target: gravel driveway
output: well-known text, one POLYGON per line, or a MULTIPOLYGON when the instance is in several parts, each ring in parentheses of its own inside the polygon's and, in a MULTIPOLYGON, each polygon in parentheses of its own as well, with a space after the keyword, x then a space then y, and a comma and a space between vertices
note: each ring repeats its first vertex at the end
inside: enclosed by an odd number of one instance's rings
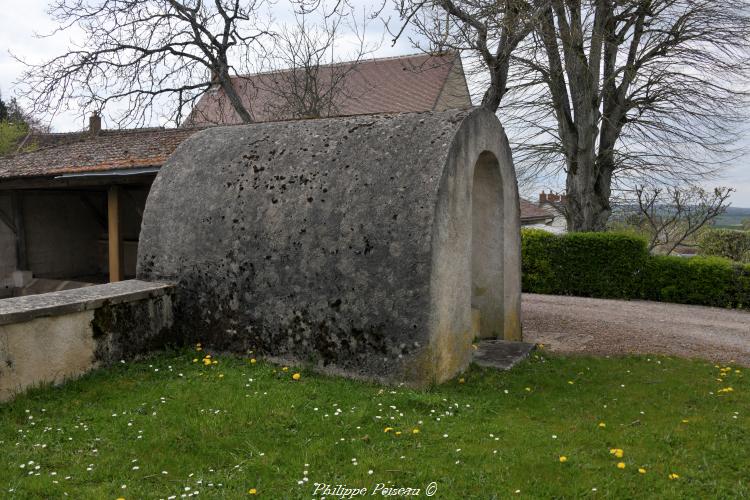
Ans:
POLYGON ((626 301, 529 294, 524 294, 522 303, 524 335, 524 341, 544 344, 549 349, 557 352, 605 355, 612 354, 662 354, 701 358, 724 362, 732 361, 750 367, 750 312, 697 306, 640 301, 626 301))

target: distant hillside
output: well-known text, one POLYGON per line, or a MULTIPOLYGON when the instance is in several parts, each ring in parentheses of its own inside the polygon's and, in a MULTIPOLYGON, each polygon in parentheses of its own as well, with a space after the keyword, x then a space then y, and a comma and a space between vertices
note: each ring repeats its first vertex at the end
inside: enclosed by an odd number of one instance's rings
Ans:
POLYGON ((716 218, 714 225, 715 227, 734 228, 741 228, 742 221, 746 219, 750 219, 750 208, 734 207, 729 207, 726 213, 716 218))

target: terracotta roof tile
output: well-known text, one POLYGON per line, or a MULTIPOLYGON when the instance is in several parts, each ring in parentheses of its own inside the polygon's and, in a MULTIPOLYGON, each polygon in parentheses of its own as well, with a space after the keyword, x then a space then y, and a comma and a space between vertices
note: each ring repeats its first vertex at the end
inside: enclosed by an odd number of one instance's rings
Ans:
POLYGON ((551 220, 554 216, 550 211, 543 207, 541 207, 530 201, 520 198, 520 205, 521 219, 522 223, 526 223, 537 222, 541 220, 551 220))
POLYGON ((17 178, 52 176, 72 173, 161 166, 178 145, 199 129, 155 129, 114 130, 105 130, 93 137, 87 132, 63 134, 40 134, 34 143, 38 145, 52 144, 33 151, 0 158, 0 179, 5 180, 17 178))
MULTIPOLYGON (((452 53, 437 55, 424 54, 360 61, 356 68, 345 74, 341 89, 334 97, 334 109, 330 116, 343 116, 367 114, 429 111, 434 108, 458 55, 452 53)), ((287 84, 288 80, 276 73, 262 73, 234 78, 235 84, 246 108, 257 122, 287 120, 297 118, 290 113, 278 109, 279 94, 272 90, 275 86, 287 84)), ((198 102, 187 121, 187 125, 226 124, 238 124, 241 120, 227 100, 223 91, 217 89, 204 94, 198 102)), ((326 81, 333 69, 352 63, 343 63, 336 65, 322 67, 319 80, 326 81)))

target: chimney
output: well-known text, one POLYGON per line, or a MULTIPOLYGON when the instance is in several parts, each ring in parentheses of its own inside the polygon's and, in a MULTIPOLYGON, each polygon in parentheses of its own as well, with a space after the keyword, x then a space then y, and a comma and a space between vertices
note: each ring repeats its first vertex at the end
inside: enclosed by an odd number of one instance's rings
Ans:
POLYGON ((547 200, 547 196, 544 191, 542 191, 539 196, 539 203, 541 204, 546 202, 547 200))
POLYGON ((101 117, 98 112, 94 112, 89 119, 89 131, 90 135, 94 136, 98 135, 101 131, 101 117))

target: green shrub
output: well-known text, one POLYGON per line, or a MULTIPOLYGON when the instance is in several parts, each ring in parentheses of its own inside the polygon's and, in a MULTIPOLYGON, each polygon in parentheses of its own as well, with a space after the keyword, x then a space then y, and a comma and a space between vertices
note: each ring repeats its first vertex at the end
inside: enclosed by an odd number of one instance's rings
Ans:
POLYGON ((540 230, 522 230, 522 279, 524 292, 613 298, 641 299, 721 307, 750 308, 750 266, 719 257, 701 257, 687 258, 671 256, 649 255, 645 240, 633 235, 613 233, 572 233, 564 235, 553 235, 540 230))
POLYGON ((713 229, 708 231, 699 239, 699 245, 702 255, 724 257, 736 261, 750 263, 750 231, 745 231, 725 229, 713 229))
POLYGON ((523 289, 527 292, 613 298, 626 298, 637 296, 640 290, 640 276, 648 258, 647 244, 644 239, 631 235, 616 233, 570 233, 562 235, 553 235, 540 230, 522 230, 523 289))

